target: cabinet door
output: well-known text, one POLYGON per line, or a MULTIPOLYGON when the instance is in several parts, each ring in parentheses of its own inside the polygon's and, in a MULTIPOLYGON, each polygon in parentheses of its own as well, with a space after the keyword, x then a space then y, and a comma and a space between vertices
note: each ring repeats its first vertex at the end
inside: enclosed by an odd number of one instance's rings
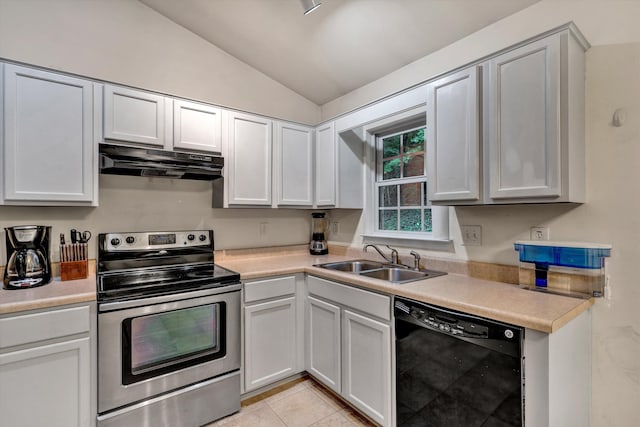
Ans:
POLYGON ((146 144, 165 148, 165 97, 152 93, 110 85, 104 85, 104 138, 115 140, 146 144))
POLYGON ((303 126, 280 122, 277 126, 276 137, 276 162, 274 166, 277 172, 278 205, 305 206, 312 207, 313 200, 313 129, 303 126))
POLYGON ((229 156, 228 160, 229 174, 229 194, 228 204, 233 205, 271 205, 272 121, 261 117, 237 113, 230 113, 229 118, 229 156))
POLYGON ((56 202, 90 202, 94 200, 94 181, 97 177, 94 168, 93 120, 93 82, 29 68, 6 64, 4 75, 4 154, 3 158, 4 178, 4 200, 10 203, 16 201, 46 202, 43 204, 59 204, 56 202))
POLYGON ((336 147, 335 138, 334 122, 322 125, 316 129, 315 170, 315 202, 316 206, 331 206, 335 205, 335 145, 336 147))
POLYGON ((212 106, 181 100, 174 100, 173 118, 174 122, 173 126, 174 132, 173 147, 186 149, 220 153, 221 151, 221 131, 222 127, 221 114, 221 110, 212 106))
POLYGON ((341 357, 340 308, 336 306, 309 296, 307 300, 307 350, 306 370, 318 380, 337 393, 341 393, 341 357))
POLYGON ((559 108, 560 100, 559 82, 560 78, 560 37, 555 35, 503 54, 489 61, 490 75, 489 108, 490 188, 490 197, 494 199, 525 197, 555 197, 561 194, 560 178, 561 144, 559 108))
POLYGON ((390 425, 391 411, 391 339, 390 326, 344 309, 342 322, 343 334, 343 362, 342 393, 345 398, 364 413, 382 425, 390 425))
POLYGON ((458 200, 471 201, 479 200, 480 194, 480 137, 479 114, 479 67, 472 67, 427 84, 427 131, 428 191, 430 201, 454 201, 458 200))
POLYGON ((271 383, 296 373, 297 350, 296 317, 296 297, 286 298, 245 307, 245 391, 249 391, 271 383))
POLYGON ((0 410, 2 425, 11 426, 83 427, 93 425, 90 407, 90 350, 89 337, 75 340, 47 345, 0 355, 0 410))

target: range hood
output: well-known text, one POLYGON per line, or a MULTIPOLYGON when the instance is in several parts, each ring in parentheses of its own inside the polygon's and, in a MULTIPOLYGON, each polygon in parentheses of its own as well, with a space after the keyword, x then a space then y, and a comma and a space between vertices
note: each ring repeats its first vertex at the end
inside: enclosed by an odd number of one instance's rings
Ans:
POLYGON ((100 173, 107 174, 173 178, 178 179, 206 180, 211 181, 222 177, 222 169, 225 161, 221 156, 167 151, 121 146, 109 144, 99 144, 100 160, 100 173))
POLYGON ((206 181, 213 181, 213 199, 212 208, 223 208, 224 190, 224 182, 222 171, 224 160, 223 156, 192 153, 175 152, 123 146, 100 143, 99 147, 100 159, 100 173, 105 174, 182 179, 206 181))

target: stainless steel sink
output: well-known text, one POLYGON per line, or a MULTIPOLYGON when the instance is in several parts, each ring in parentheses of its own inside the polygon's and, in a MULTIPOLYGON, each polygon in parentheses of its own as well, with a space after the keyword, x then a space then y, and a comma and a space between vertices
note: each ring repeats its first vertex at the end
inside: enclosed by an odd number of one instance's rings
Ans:
POLYGON ((406 268, 390 267, 392 268, 384 268, 362 272, 360 273, 361 275, 374 278, 388 281, 394 283, 404 283, 412 281, 430 278, 446 274, 447 273, 428 270, 413 270, 406 268))
POLYGON ((371 270, 382 268, 384 264, 378 262, 366 260, 354 260, 350 261, 337 262, 315 265, 318 267, 334 270, 342 271, 346 272, 350 272, 358 274, 362 271, 371 270))
POLYGON ((351 273, 382 280, 396 284, 401 284, 424 279, 445 275, 447 273, 431 270, 413 270, 407 267, 400 265, 391 265, 369 260, 352 260, 347 261, 319 264, 314 265, 317 267, 351 273))

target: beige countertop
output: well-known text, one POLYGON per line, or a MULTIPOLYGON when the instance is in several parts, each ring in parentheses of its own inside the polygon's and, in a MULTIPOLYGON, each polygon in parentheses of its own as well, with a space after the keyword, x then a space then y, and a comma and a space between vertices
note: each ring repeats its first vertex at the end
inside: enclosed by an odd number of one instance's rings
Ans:
POLYGON ((83 302, 96 301, 96 280, 95 275, 91 274, 85 279, 80 279, 61 282, 60 277, 55 277, 49 284, 42 286, 33 288, 12 290, 0 289, 0 314, 5 314, 52 307, 83 302))
POLYGON ((243 280, 278 275, 297 273, 305 273, 393 295, 397 295, 456 310, 548 333, 554 332, 594 304, 594 299, 581 299, 526 290, 515 285, 478 279, 458 274, 453 274, 397 285, 380 280, 343 272, 312 267, 317 264, 350 259, 355 257, 334 255, 318 256, 285 253, 279 256, 236 256, 217 258, 216 263, 224 267, 240 273, 243 280))
MULTIPOLYGON (((510 284, 478 279, 463 275, 450 273, 444 276, 398 285, 349 273, 318 268, 314 264, 353 259, 358 257, 339 255, 313 256, 296 251, 282 252, 275 256, 257 255, 250 252, 244 254, 215 256, 217 264, 240 273, 243 280, 286 274, 305 273, 388 294, 402 296, 420 301, 549 333, 557 330, 572 319, 593 305, 594 298, 587 300, 526 290, 510 284)), ((12 290, 0 289, 0 314, 4 314, 96 300, 96 283, 95 274, 85 279, 61 282, 58 276, 49 284, 32 289, 12 290)))

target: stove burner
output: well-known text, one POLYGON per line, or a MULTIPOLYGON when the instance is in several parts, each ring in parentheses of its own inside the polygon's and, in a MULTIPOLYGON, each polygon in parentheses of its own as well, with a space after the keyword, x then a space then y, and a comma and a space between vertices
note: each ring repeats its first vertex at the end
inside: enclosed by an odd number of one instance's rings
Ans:
POLYGON ((213 249, 213 231, 162 232, 163 239, 162 251, 140 242, 154 241, 149 237, 160 233, 125 233, 131 242, 136 242, 132 246, 124 248, 112 244, 114 234, 120 236, 125 234, 108 233, 99 235, 98 267, 97 278, 98 301, 124 300, 218 287, 239 283, 240 279, 239 274, 223 268, 214 264, 213 249), (194 244, 191 235, 204 235, 203 244, 194 244), (183 241, 190 242, 185 248, 183 241), (166 241, 175 242, 167 245, 166 241))

